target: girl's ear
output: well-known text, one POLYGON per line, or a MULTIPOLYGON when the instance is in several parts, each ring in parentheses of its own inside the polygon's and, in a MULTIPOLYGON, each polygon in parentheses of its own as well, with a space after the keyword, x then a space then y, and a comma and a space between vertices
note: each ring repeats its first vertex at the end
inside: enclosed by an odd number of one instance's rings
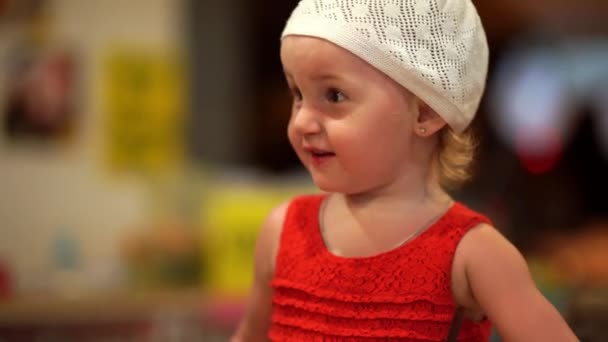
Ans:
POLYGON ((416 121, 414 126, 415 132, 418 136, 423 137, 431 136, 444 127, 446 123, 442 117, 435 112, 432 108, 422 101, 417 99, 417 108, 418 106, 416 121))

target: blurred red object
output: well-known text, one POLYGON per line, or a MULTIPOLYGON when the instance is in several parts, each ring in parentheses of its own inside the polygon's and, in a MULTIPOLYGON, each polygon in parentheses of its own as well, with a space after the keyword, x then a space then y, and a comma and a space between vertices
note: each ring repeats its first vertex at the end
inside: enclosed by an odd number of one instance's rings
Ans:
POLYGON ((562 157, 564 146, 564 139, 557 130, 548 126, 541 129, 528 131, 523 129, 517 134, 515 144, 516 154, 520 162, 527 171, 533 174, 541 174, 549 172, 555 167, 562 157))

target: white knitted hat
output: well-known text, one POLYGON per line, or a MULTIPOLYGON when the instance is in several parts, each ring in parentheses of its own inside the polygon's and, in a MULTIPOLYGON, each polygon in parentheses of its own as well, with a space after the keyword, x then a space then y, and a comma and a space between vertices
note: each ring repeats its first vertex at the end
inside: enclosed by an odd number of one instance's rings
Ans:
POLYGON ((301 0, 291 15, 282 34, 282 38, 289 35, 313 36, 327 40, 351 52, 389 76, 421 99, 437 112, 457 132, 463 131, 471 122, 477 110, 485 87, 489 52, 485 33, 475 7, 470 0, 301 0))

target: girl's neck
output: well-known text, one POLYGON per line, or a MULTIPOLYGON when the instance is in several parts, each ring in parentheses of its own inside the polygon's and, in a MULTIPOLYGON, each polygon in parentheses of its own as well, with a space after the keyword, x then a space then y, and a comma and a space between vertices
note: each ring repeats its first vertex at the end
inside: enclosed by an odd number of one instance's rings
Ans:
POLYGON ((446 211, 451 205, 453 201, 449 194, 444 191, 439 184, 438 177, 434 172, 426 177, 413 181, 417 177, 403 177, 401 183, 393 184, 389 187, 381 188, 358 194, 341 194, 344 206, 356 220, 363 224, 367 222, 384 222, 389 225, 396 224, 401 224, 405 221, 409 221, 413 216, 422 220, 438 215, 446 211))
POLYGON ((401 205, 418 206, 425 204, 450 201, 450 197, 440 185, 439 176, 437 171, 431 161, 426 161, 427 167, 421 168, 416 168, 412 167, 408 168, 406 173, 403 173, 389 184, 377 187, 364 192, 349 194, 343 194, 346 202, 349 206, 354 208, 361 207, 366 207, 370 205, 381 205, 393 203, 400 203, 401 205))
POLYGON ((452 204, 452 200, 445 192, 429 191, 413 193, 414 194, 392 193, 371 196, 335 194, 330 196, 324 203, 319 217, 321 233, 327 247, 335 254, 343 256, 365 256, 379 254, 395 248, 414 238, 428 228, 449 210, 452 204))

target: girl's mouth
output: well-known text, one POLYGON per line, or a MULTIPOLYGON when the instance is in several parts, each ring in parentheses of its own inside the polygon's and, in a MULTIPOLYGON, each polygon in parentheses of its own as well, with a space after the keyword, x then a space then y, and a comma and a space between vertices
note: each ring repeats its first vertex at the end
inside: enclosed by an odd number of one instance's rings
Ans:
POLYGON ((335 157, 335 153, 326 151, 316 150, 310 150, 309 153, 311 154, 313 163, 317 166, 319 166, 326 163, 327 162, 333 158, 331 157, 335 157))

